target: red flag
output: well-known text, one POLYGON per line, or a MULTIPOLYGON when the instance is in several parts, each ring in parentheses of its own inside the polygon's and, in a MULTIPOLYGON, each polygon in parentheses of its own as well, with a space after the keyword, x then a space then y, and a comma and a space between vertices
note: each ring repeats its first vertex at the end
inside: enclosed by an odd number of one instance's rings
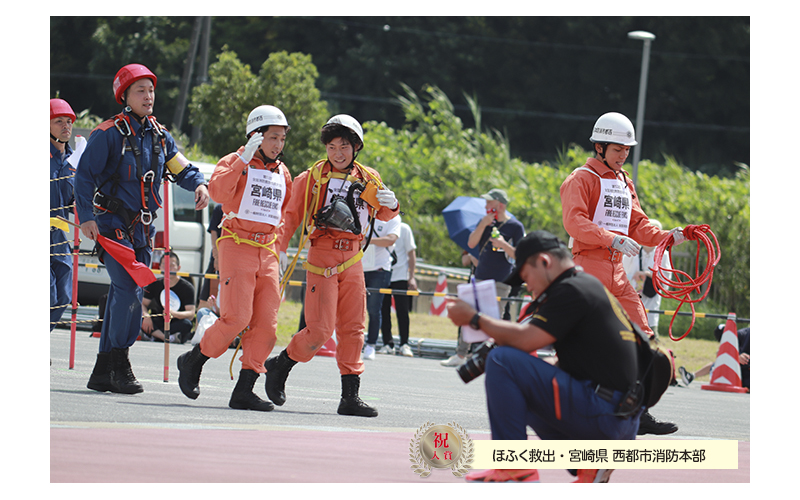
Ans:
POLYGON ((108 254, 112 256, 118 263, 124 267, 139 287, 144 287, 153 282, 156 281, 156 277, 149 267, 136 260, 135 253, 133 249, 109 239, 101 235, 97 235, 97 240, 108 254))

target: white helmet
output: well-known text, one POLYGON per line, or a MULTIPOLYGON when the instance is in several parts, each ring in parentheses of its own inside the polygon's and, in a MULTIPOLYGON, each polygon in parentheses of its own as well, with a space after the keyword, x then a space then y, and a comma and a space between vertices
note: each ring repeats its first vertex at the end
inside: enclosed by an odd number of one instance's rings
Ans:
POLYGON ((590 141, 594 143, 610 143, 619 144, 625 146, 635 146, 639 143, 635 140, 635 132, 632 122, 622 114, 614 112, 609 112, 599 117, 594 126, 590 141))
POLYGON ((360 123, 356 119, 349 115, 345 114, 339 114, 330 118, 326 124, 338 124, 350 129, 357 135, 361 142, 363 147, 364 141, 363 131, 360 123))
POLYGON ((267 127, 271 125, 282 126, 286 127, 287 133, 291 128, 282 111, 275 106, 267 105, 262 105, 253 109, 248 116, 246 127, 246 136, 250 136, 251 133, 263 127, 267 127))

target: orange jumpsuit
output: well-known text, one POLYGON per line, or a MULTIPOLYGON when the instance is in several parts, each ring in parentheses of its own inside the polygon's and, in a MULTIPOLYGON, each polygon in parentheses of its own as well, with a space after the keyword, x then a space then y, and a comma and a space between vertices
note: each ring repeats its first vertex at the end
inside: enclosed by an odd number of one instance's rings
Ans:
MULTIPOLYGON (((622 179, 622 172, 616 173, 596 158, 589 158, 584 166, 598 174, 578 169, 569 174, 560 187, 563 223, 567 232, 574 240, 572 250, 575 263, 600 280, 619 301, 631 319, 637 323, 651 337, 653 333, 649 326, 646 311, 639 296, 628 279, 622 264, 622 253, 611 248, 615 235, 622 234, 603 229, 592 221, 600 196, 600 177, 607 179, 622 179)), ((625 180, 632 199, 630 219, 627 236, 644 246, 657 246, 669 233, 649 224, 649 220, 641 207, 632 182, 626 175, 625 180)))
MULTIPOLYGON (((299 362, 308 362, 332 335, 335 329, 337 338, 336 359, 341 375, 360 375, 364 370, 361 352, 364 341, 363 334, 366 318, 366 289, 363 269, 360 257, 362 234, 328 228, 312 230, 309 239, 311 244, 306 263, 317 269, 332 268, 328 277, 311 271, 307 267, 304 312, 307 326, 292 337, 287 350, 288 357, 299 362), (336 267, 343 264, 347 268, 337 272, 336 267)), ((331 165, 326 161, 314 166, 297 176, 293 183, 293 195, 285 215, 285 222, 281 250, 285 252, 293 233, 306 217, 306 224, 313 226, 312 216, 325 204, 327 183, 321 183, 318 188, 313 176, 309 178, 316 169, 323 180, 332 169, 331 165), (316 189, 320 190, 316 206, 312 206, 316 189)), ((349 175, 361 180, 381 179, 374 169, 356 163, 349 175)), ((399 213, 399 205, 393 210, 382 206, 378 211, 370 209, 379 220, 388 221, 399 213)))
MULTIPOLYGON (((251 327, 242 335, 242 368, 261 373, 266 373, 264 365, 276 342, 277 314, 280 304, 278 244, 282 231, 279 226, 238 217, 243 196, 253 193, 253 185, 248 185, 248 169, 269 170, 283 176, 284 191, 280 210, 283 214, 291 199, 292 181, 288 168, 281 162, 265 164, 256 156, 246 166, 239 155, 244 151, 242 146, 237 153, 232 153, 220 159, 209 183, 209 194, 214 201, 221 203, 224 215, 218 246, 219 253, 220 299, 221 316, 205 333, 200 343, 200 350, 204 355, 215 358, 223 354, 234 339, 246 327, 251 327)), ((266 202, 277 198, 275 194, 258 190, 257 195, 266 202)))

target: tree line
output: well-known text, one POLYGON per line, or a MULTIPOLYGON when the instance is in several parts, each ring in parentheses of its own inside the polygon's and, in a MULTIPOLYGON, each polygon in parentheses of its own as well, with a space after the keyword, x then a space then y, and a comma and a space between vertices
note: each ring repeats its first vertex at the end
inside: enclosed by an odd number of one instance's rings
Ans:
MULTIPOLYGON (((187 127, 172 132, 186 144, 188 140, 189 125, 202 129, 202 140, 187 149, 190 158, 212 162, 243 144, 245 117, 257 104, 272 103, 284 111, 292 127, 286 141, 285 160, 294 176, 325 155, 318 131, 330 115, 344 111, 361 119, 365 132, 365 147, 358 160, 377 168, 400 199, 405 220, 413 228, 418 244, 418 256, 430 264, 460 266, 460 249, 450 241, 441 212, 457 195, 477 196, 496 186, 505 189, 511 198, 509 209, 529 230, 546 229, 568 240, 562 224, 559 187, 568 173, 585 162, 592 123, 606 108, 586 105, 595 114, 575 123, 580 132, 568 133, 556 126, 551 133, 563 133, 551 156, 542 160, 530 160, 519 153, 506 119, 499 124, 487 117, 482 93, 459 91, 452 94, 438 85, 398 82, 389 107, 401 118, 354 112, 339 99, 326 99, 324 88, 336 88, 330 73, 321 72, 316 63, 321 59, 304 52, 272 51, 252 65, 229 46, 223 46, 209 66, 207 81, 193 86, 187 106, 187 127)), ((643 208, 650 217, 659 219, 668 228, 690 224, 709 224, 722 246, 722 258, 714 275, 710 311, 734 311, 741 317, 749 316, 749 170, 744 162, 737 162, 713 175, 685 165, 680 159, 681 152, 665 148, 658 162, 643 154, 639 167, 637 187, 643 208)), ((156 115, 170 117, 169 106, 177 101, 174 73, 180 69, 179 55, 188 45, 179 35, 167 41, 162 30, 166 24, 180 34, 190 27, 192 19, 148 18, 134 22, 125 18, 96 19, 92 39, 103 41, 105 52, 94 49, 91 69, 115 72, 121 61, 149 63, 125 48, 146 46, 173 59, 171 67, 153 60, 150 67, 158 76, 156 115)), ((65 79, 51 76, 51 85, 62 90, 61 94, 80 114, 79 125, 91 127, 105 116, 118 112, 110 95, 110 79, 97 79, 98 98, 86 87, 82 98, 71 99, 65 79)), ((273 33, 273 27, 265 27, 262 18, 225 18, 214 22, 220 30, 228 23, 239 26, 241 39, 251 39, 250 51, 269 43, 254 35, 273 33)), ((349 58, 362 59, 367 54, 353 55, 347 49, 339 57, 343 72, 361 76, 349 58)), ((82 23, 92 27, 90 20, 51 18, 51 24, 62 27, 82 23)), ((446 33, 453 21, 443 19, 439 32, 446 33)), ((686 270, 695 264, 686 258, 678 268, 686 270)), ((331 20, 324 21, 344 31, 353 30, 331 20)), ((494 21, 463 18, 479 25, 494 21)), ((281 19, 282 30, 296 21, 281 19)), ((689 242, 679 250, 693 255, 689 242)), ((414 53, 422 58, 433 56, 417 49, 414 53)), ((384 53, 372 46, 373 57, 384 53)), ((645 137, 657 135, 650 127, 645 137)))
MULTIPOLYGON (((227 47, 246 65, 258 69, 272 52, 307 53, 318 70, 317 88, 333 113, 346 112, 363 121, 382 121, 396 128, 403 125, 404 114, 395 97, 403 94, 403 83, 419 93, 430 84, 453 98, 454 112, 466 122, 473 118, 464 95, 482 102, 484 126, 501 130, 509 140, 512 155, 530 162, 551 160, 572 143, 583 145, 594 118, 607 111, 620 111, 635 120, 643 44, 626 36, 632 30, 647 30, 656 35, 651 53, 641 157, 661 162, 668 155, 691 170, 734 176, 739 163, 750 163, 749 127, 750 17, 721 16, 601 17, 545 17, 481 16, 285 17, 228 16, 211 18, 209 64, 227 47)), ((171 126, 196 19, 192 17, 51 17, 51 22, 51 98, 57 91, 78 108, 105 117, 118 112, 110 96, 110 79, 125 62, 141 62, 159 74, 158 116, 165 125, 171 126)), ((199 56, 195 61, 195 77, 202 75, 199 56)), ((178 127, 188 135, 189 122, 178 127)))

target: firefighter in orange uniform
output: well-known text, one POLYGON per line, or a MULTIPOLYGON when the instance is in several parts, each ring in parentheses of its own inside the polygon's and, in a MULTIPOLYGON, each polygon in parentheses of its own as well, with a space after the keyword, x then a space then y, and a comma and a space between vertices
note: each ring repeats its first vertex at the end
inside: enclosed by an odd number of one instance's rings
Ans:
POLYGON ((332 335, 335 329, 337 339, 336 358, 341 376, 342 394, 337 414, 375 417, 379 413, 359 398, 360 375, 365 370, 361 355, 366 314, 366 289, 361 261, 363 236, 369 233, 370 219, 388 220, 399 214, 399 204, 393 192, 383 186, 379 173, 354 161, 364 144, 361 124, 349 115, 336 115, 321 130, 321 142, 326 145, 327 157, 296 177, 293 184, 293 196, 285 218, 285 230, 281 243, 282 259, 296 227, 301 226, 301 248, 307 237, 311 244, 306 263, 305 328, 293 336, 287 348, 267 361, 266 393, 273 403, 283 405, 286 399, 285 382, 292 367, 298 362, 308 362, 332 335))
POLYGON ((239 333, 249 326, 242 336, 242 368, 229 403, 230 408, 271 412, 275 405, 258 397, 253 391, 254 384, 261 373, 265 372, 264 364, 276 342, 277 317, 280 301, 278 240, 285 207, 290 203, 292 188, 291 175, 287 167, 280 159, 289 125, 283 113, 275 106, 263 105, 252 110, 248 117, 246 128, 247 145, 219 160, 209 184, 209 193, 214 200, 222 204, 223 218, 218 242, 221 310, 221 318, 207 329, 199 344, 178 358, 179 384, 183 394, 192 399, 198 398, 201 369, 207 359, 220 357, 239 333))
MULTIPOLYGON (((629 119, 620 113, 611 112, 600 116, 596 122, 590 140, 594 144, 595 156, 567 176, 560 189, 563 224, 570 237, 574 263, 599 279, 618 300, 628 315, 652 339, 656 335, 649 326, 646 310, 638 294, 628 279, 622 261, 623 255, 636 256, 641 246, 656 246, 665 238, 672 234, 675 246, 685 241, 681 227, 666 232, 651 224, 641 207, 633 183, 622 168, 632 147, 637 145, 634 128, 629 119)), ((673 423, 657 421, 647 410, 641 416, 638 434, 669 434, 677 431, 678 427, 673 423)))
POLYGON ((620 302, 630 317, 652 338, 655 334, 648 325, 647 315, 640 298, 628 279, 622 264, 622 255, 638 255, 640 245, 656 247, 668 235, 673 235, 676 246, 685 240, 681 228, 664 231, 651 224, 641 207, 633 183, 622 168, 632 147, 638 144, 635 138, 633 125, 624 115, 617 113, 606 113, 597 120, 591 137, 595 150, 595 157, 587 159, 586 164, 569 174, 560 189, 563 223, 567 233, 571 236, 572 250, 575 262, 600 280, 620 302))

